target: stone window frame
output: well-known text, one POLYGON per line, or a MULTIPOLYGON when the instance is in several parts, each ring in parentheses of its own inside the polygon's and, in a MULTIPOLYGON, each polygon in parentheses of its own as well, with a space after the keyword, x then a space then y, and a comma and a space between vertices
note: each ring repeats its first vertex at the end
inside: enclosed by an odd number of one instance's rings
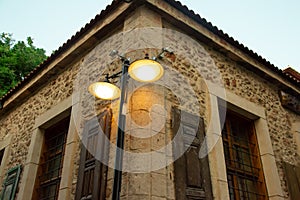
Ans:
MULTIPOLYGON (((283 191, 282 191, 280 179, 276 163, 275 157, 269 132, 269 130, 265 113, 265 108, 239 96, 227 90, 226 91, 226 97, 218 94, 224 94, 218 90, 219 86, 209 87, 215 89, 214 91, 209 91, 209 106, 212 111, 210 119, 214 122, 220 122, 219 107, 223 104, 224 100, 227 104, 227 108, 250 119, 254 119, 254 123, 262 166, 269 199, 284 199, 283 191)), ((230 199, 229 196, 225 161, 222 138, 220 138, 221 128, 220 123, 213 123, 213 125, 208 128, 207 132, 208 140, 208 144, 214 141, 210 141, 209 136, 215 136, 219 137, 211 152, 208 154, 209 159, 214 198, 219 199, 230 199)))
POLYGON ((297 146, 297 154, 300 155, 300 121, 297 121, 292 124, 292 128, 291 130, 293 134, 294 141, 296 142, 297 146))
POLYGON ((43 143, 44 137, 44 130, 49 127, 55 124, 70 115, 70 121, 65 149, 65 154, 63 162, 63 165, 59 190, 58 199, 71 199, 71 192, 72 188, 73 176, 74 161, 76 152, 78 145, 78 136, 74 120, 74 113, 77 112, 78 106, 78 102, 74 101, 74 95, 62 101, 38 117, 36 119, 34 128, 32 134, 26 161, 23 168, 23 174, 20 183, 19 191, 17 195, 17 199, 32 199, 32 195, 34 191, 34 185, 37 175, 43 143))
POLYGON ((10 152, 11 144, 10 146, 12 139, 12 134, 7 134, 4 138, 4 139, 0 141, 0 150, 3 150, 4 148, 4 151, 1 163, 0 164, 0 184, 2 185, 3 182, 6 174, 5 169, 7 165, 8 161, 8 159, 10 152))

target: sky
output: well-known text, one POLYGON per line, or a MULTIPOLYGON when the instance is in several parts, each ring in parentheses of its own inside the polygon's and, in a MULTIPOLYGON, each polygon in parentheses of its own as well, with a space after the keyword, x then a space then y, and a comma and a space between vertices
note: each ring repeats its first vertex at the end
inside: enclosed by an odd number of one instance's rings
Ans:
MULTIPOLYGON (((295 69, 300 72, 300 53, 299 49, 300 45, 300 11, 300 0, 197 0, 181 0, 181 2, 211 23, 269 61, 273 64, 281 69, 291 66, 295 69)), ((53 51, 57 49, 81 28, 103 10, 113 0, 0 0, 0 33, 4 32, 13 34, 13 38, 17 41, 21 40, 25 41, 28 36, 34 38, 34 46, 45 49, 48 56, 53 51)))

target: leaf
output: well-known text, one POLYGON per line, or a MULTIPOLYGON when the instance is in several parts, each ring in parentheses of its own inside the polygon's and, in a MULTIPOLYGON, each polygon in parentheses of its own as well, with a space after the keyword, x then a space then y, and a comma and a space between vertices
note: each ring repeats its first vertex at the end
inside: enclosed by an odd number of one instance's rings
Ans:
POLYGON ((33 39, 31 37, 27 37, 26 43, 23 41, 17 41, 15 44, 15 40, 12 37, 12 33, 2 33, 0 37, 0 97, 6 93, 12 88, 19 82, 23 80, 25 76, 29 73, 47 58, 45 54, 45 50, 41 48, 36 48, 33 43, 33 39))

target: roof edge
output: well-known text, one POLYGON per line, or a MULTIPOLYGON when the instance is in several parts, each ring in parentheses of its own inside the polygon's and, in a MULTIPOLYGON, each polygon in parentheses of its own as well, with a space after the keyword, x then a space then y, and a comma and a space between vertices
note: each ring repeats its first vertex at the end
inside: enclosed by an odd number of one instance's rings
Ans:
MULTIPOLYGON (((113 0, 111 4, 109 5, 97 15, 88 23, 82 28, 78 31, 60 47, 49 56, 47 60, 42 63, 26 76, 23 81, 20 82, 0 99, 0 110, 5 106, 5 102, 14 95, 42 71, 48 66, 61 56, 68 50, 77 42, 81 39, 84 34, 91 30, 92 27, 96 24, 102 19, 110 15, 110 12, 116 9, 120 4, 124 3, 143 2, 149 0, 113 0)), ((270 70, 295 86, 295 88, 299 88, 300 80, 294 77, 287 74, 283 71, 268 61, 264 58, 237 41, 231 37, 226 33, 214 26, 204 18, 197 14, 193 11, 188 9, 185 5, 182 5, 179 1, 173 0, 164 0, 164 1, 190 18, 199 24, 218 37, 224 40, 229 44, 236 48, 247 55, 251 58, 257 61, 269 70, 270 70)))
POLYGON ((82 37, 86 33, 95 25, 102 19, 105 18, 110 15, 111 11, 116 10, 120 4, 124 2, 129 4, 131 2, 135 0, 113 0, 111 4, 107 5, 105 9, 103 10, 87 23, 69 39, 65 42, 56 50, 44 61, 30 72, 30 73, 25 76, 25 78, 14 87, 8 91, 5 95, 0 98, 0 110, 4 108, 5 106, 5 102, 14 95, 22 88, 27 84, 42 71, 54 61, 64 54, 64 53, 72 47, 74 43, 78 42, 82 37))
POLYGON ((192 10, 191 10, 180 2, 175 0, 163 0, 181 12, 188 17, 195 21, 206 29, 220 38, 225 40, 226 42, 247 55, 257 61, 268 69, 280 76, 280 77, 294 85, 295 87, 300 89, 300 80, 297 80, 295 77, 289 76, 282 70, 277 67, 264 58, 263 57, 236 40, 232 37, 231 37, 226 33, 217 27, 212 25, 212 23, 207 21, 204 17, 203 19, 199 14, 197 14, 192 10))

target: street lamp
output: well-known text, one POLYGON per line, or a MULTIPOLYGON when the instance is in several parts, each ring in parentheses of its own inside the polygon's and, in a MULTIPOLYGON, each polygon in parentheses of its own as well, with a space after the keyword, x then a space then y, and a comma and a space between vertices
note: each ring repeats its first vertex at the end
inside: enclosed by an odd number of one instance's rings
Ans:
POLYGON ((108 82, 94 82, 96 83, 92 83, 88 88, 88 91, 93 95, 98 98, 100 98, 106 100, 112 100, 118 98, 120 95, 120 89, 116 86, 108 82))
POLYGON ((159 80, 163 75, 163 71, 164 73, 163 67, 157 62, 153 60, 145 59, 141 59, 143 60, 138 60, 132 63, 129 68, 128 71, 129 75, 135 80, 142 82, 153 82, 159 80))
POLYGON ((126 92, 126 88, 128 77, 127 73, 135 80, 142 82, 153 82, 159 80, 163 76, 164 70, 160 63, 157 62, 157 58, 162 58, 165 52, 172 53, 171 51, 166 48, 163 48, 160 54, 152 59, 149 59, 148 55, 146 55, 145 59, 138 60, 130 63, 130 59, 124 57, 118 54, 118 51, 114 50, 110 55, 113 56, 118 55, 122 62, 122 71, 119 72, 110 76, 107 74, 104 82, 97 82, 93 83, 88 87, 88 91, 93 95, 98 98, 109 100, 120 98, 119 110, 118 123, 118 131, 116 141, 117 146, 116 153, 114 174, 114 178, 112 196, 112 200, 119 200, 120 196, 122 177, 123 152, 124 146, 124 131, 126 120, 126 113, 123 112, 123 107, 125 99, 126 92), (121 77, 120 89, 108 81, 110 80, 119 77, 120 75, 121 77))

